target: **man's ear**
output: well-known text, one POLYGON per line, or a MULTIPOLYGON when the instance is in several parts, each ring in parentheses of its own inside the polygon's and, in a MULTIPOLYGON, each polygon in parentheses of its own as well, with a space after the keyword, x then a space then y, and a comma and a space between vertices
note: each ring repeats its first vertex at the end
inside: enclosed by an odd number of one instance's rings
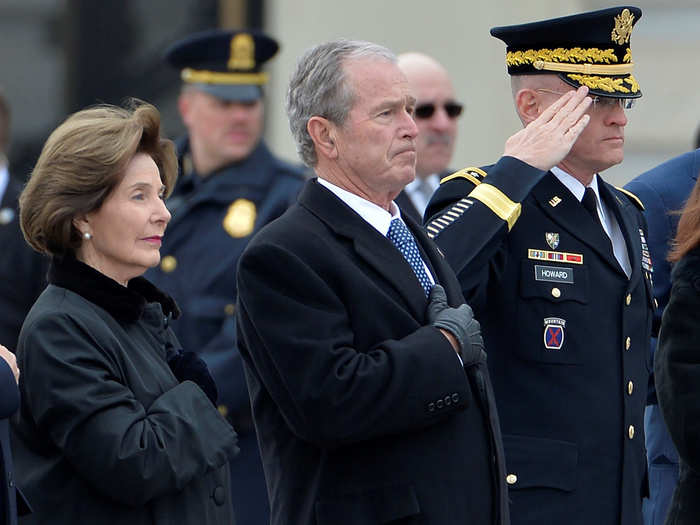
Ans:
POLYGON ((536 119, 544 108, 541 105, 541 101, 534 90, 525 88, 518 91, 515 98, 515 104, 516 110, 522 122, 526 126, 531 122, 536 119))
POLYGON ((191 104, 191 93, 186 91, 182 91, 179 95, 177 101, 177 105, 178 111, 182 120, 186 124, 188 124, 189 109, 191 104))
POLYGON ((325 158, 334 159, 338 157, 338 151, 335 140, 335 125, 325 118, 318 116, 312 116, 307 123, 307 130, 316 147, 317 154, 323 155, 325 158))

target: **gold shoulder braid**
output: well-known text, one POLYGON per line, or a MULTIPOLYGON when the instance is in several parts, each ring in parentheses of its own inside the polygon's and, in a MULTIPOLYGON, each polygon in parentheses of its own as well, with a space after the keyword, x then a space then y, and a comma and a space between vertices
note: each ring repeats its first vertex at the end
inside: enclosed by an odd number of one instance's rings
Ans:
POLYGON ((615 188, 623 193, 628 196, 628 197, 640 210, 644 211, 646 209, 645 208, 641 200, 633 193, 623 188, 615 186, 615 188))
POLYGON ((460 170, 441 179, 440 182, 441 185, 451 180, 458 178, 463 178, 468 180, 475 185, 479 185, 487 175, 485 171, 477 167, 468 167, 460 170))

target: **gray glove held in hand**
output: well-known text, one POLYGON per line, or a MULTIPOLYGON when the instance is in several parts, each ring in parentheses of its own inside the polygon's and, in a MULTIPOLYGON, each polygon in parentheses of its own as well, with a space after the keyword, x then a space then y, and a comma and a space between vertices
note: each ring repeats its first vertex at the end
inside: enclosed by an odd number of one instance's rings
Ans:
POLYGON ((473 311, 467 304, 463 304, 456 308, 450 307, 447 302, 446 294, 443 287, 437 284, 431 288, 427 310, 428 320, 433 326, 447 330, 453 335, 460 345, 463 364, 467 366, 486 359, 483 340, 478 322, 473 316, 473 311))

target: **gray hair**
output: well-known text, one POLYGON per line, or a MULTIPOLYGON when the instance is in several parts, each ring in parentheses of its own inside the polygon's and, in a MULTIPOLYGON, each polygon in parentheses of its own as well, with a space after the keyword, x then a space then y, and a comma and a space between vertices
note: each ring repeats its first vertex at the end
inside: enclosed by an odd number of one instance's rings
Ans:
POLYGON ((383 46, 369 42, 340 39, 318 45, 307 51, 299 60, 290 81, 286 99, 286 106, 290 129, 297 145, 297 151, 303 162, 310 167, 314 167, 318 160, 313 142, 307 130, 307 123, 312 116, 321 116, 338 125, 343 125, 355 101, 352 89, 347 80, 343 66, 346 61, 364 58, 372 58, 386 60, 395 64, 397 59, 394 53, 383 46))

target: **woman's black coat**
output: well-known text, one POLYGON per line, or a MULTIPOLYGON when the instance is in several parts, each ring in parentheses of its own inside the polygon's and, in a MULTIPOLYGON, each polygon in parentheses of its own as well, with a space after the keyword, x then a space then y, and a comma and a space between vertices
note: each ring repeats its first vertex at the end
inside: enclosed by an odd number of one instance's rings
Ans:
POLYGON ((50 284, 29 312, 21 332, 17 352, 20 371, 21 406, 13 425, 13 450, 18 482, 32 504, 33 513, 20 523, 43 524, 227 524, 233 523, 227 462, 237 451, 235 432, 196 383, 177 380, 168 366, 167 356, 179 346, 168 324, 170 315, 178 310, 173 302, 142 277, 130 280, 128 289, 77 260, 54 260, 49 276, 50 284))
POLYGON ((670 434, 678 450, 680 459, 680 479, 675 491, 666 523, 675 525, 686 524, 697 524, 700 519, 700 247, 696 247, 676 264, 672 274, 672 288, 669 302, 663 314, 658 346, 655 356, 655 379, 659 403, 670 434))

